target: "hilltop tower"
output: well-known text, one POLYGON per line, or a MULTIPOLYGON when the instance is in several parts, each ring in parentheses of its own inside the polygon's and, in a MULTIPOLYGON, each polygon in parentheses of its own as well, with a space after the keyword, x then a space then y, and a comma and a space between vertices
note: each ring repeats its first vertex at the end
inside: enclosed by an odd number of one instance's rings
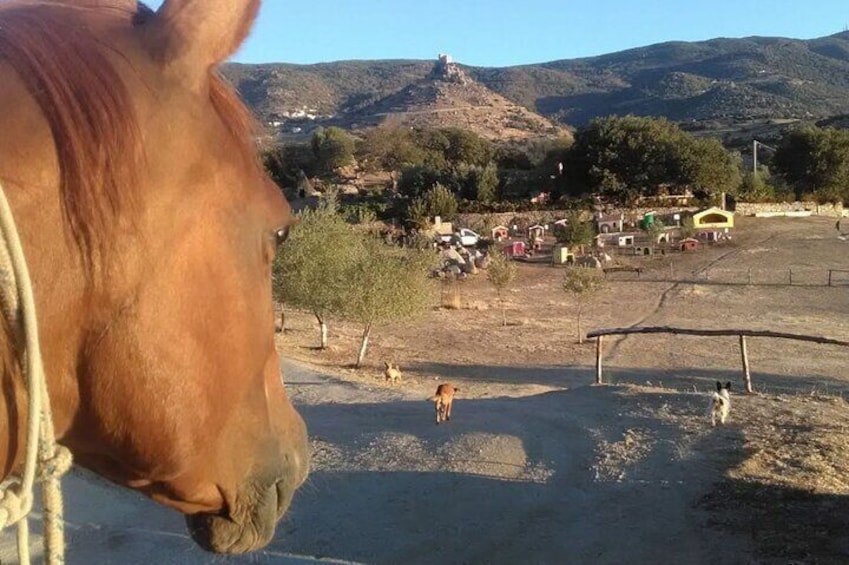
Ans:
POLYGON ((453 60, 451 56, 447 54, 439 54, 433 69, 430 74, 429 78, 442 81, 463 84, 467 84, 471 81, 468 77, 453 60))

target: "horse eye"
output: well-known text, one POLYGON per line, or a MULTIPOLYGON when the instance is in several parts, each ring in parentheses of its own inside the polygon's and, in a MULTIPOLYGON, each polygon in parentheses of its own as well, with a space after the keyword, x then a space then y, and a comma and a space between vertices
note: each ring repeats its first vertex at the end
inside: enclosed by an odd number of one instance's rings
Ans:
POLYGON ((289 235, 289 226, 280 228, 275 231, 275 244, 278 248, 282 244, 288 239, 289 235))

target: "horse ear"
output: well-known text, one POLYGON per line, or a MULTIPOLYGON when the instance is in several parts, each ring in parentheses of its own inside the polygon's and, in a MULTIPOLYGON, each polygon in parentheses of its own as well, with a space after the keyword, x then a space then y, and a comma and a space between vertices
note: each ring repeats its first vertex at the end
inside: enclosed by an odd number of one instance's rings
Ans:
POLYGON ((155 59, 161 62, 167 69, 172 70, 179 76, 201 83, 206 80, 210 67, 220 63, 235 52, 247 36, 258 13, 261 0, 232 0, 214 2, 209 0, 166 0, 151 20, 144 26, 145 40, 155 59))

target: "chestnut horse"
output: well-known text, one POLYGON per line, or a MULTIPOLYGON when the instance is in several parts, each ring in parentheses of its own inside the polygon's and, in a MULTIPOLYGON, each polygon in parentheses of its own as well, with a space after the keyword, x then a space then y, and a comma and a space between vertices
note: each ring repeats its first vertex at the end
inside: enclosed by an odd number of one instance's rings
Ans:
MULTIPOLYGON (((57 438, 73 452, 77 463, 185 514, 191 536, 205 549, 233 554, 264 547, 308 471, 306 428, 285 393, 275 348, 270 269, 275 249, 293 219, 288 204, 259 166, 252 143, 252 119, 214 69, 233 53, 248 33, 258 10, 259 0, 169 0, 155 13, 134 0, 0 0, 0 178, 16 218, 32 279, 57 438)), ((20 470, 24 449, 27 398, 8 325, 0 327, 1 392, 0 406, 0 478, 20 470)))

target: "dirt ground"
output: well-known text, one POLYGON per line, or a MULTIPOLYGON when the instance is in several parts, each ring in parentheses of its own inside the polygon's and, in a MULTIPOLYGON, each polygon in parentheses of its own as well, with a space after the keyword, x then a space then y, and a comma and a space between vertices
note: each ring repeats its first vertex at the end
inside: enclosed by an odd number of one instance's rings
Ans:
MULTIPOLYGON (((544 265, 524 265, 506 303, 508 326, 503 327, 496 295, 482 274, 457 284, 460 308, 439 307, 451 289, 435 290, 434 308, 421 319, 376 329, 364 369, 352 370, 361 328, 345 323, 331 323, 329 350, 316 351, 318 333, 311 315, 290 312, 278 343, 284 356, 325 376, 304 384, 302 368, 289 368, 290 387, 311 429, 314 453, 312 478, 281 530, 279 545, 297 553, 375 563, 849 563, 849 465, 847 348, 751 337, 749 354, 756 395, 743 395, 738 339, 644 334, 611 340, 605 347, 605 387, 593 386, 595 343, 577 344, 574 300, 559 288, 562 270, 544 265), (733 406, 728 426, 712 430, 706 417, 707 395, 716 380, 733 381, 733 406), (432 405, 422 401, 447 379, 461 388, 451 423, 434 427, 432 405), (402 385, 383 383, 382 360, 395 360, 404 372, 402 385)), ((849 269, 849 244, 837 239, 833 219, 742 219, 731 243, 692 254, 623 260, 646 269, 640 276, 620 272, 584 310, 584 328, 671 325, 682 327, 764 329, 849 339, 849 280, 838 272, 828 287, 828 269, 849 269)))
MULTIPOLYGON (((364 369, 352 370, 361 328, 332 321, 328 351, 314 349, 319 335, 311 315, 288 312, 285 331, 277 337, 290 394, 308 423, 313 451, 312 472, 266 552, 226 562, 263 563, 359 562, 373 564, 424 563, 835 564, 849 562, 849 410, 847 406, 849 349, 765 338, 749 339, 749 353, 756 395, 743 395, 737 339, 641 334, 605 342, 605 386, 593 386, 595 344, 577 344, 574 301, 560 289, 561 269, 542 265, 521 265, 518 282, 507 298, 507 327, 484 273, 458 284, 460 308, 442 309, 439 289, 434 290, 434 308, 418 320, 376 328, 364 369), (710 428, 706 396, 716 380, 733 381, 731 416, 726 427, 710 428), (447 380, 460 387, 451 422, 435 426, 433 405, 424 400, 447 380), (404 372, 401 385, 383 382, 382 361, 395 360, 404 372)), ((765 329, 849 339, 849 276, 827 282, 827 269, 849 269, 849 244, 837 239, 833 219, 742 219, 731 243, 698 253, 629 260, 645 269, 641 276, 619 272, 585 310, 585 329, 665 324, 683 327, 765 329)), ((180 517, 130 492, 110 487, 90 475, 78 473, 66 480, 69 540, 68 563, 212 563, 222 561, 199 551, 187 537, 180 517)), ((11 564, 7 532, 0 536, 0 561, 11 564)))

